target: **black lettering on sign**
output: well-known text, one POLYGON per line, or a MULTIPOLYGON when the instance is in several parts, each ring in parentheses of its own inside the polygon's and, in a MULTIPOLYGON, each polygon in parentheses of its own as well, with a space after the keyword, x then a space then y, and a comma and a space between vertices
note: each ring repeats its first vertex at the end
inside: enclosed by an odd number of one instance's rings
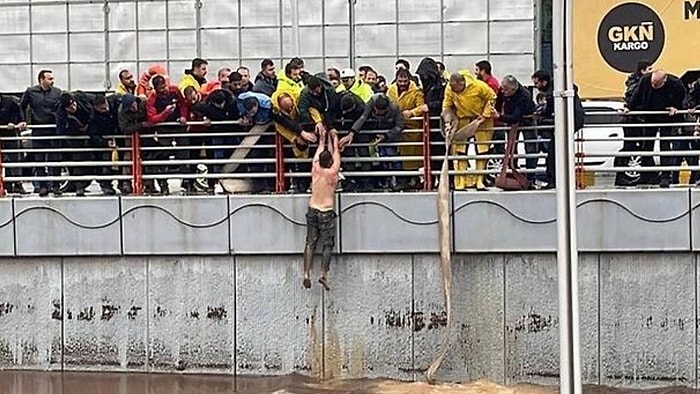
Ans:
POLYGON ((696 19, 700 20, 700 0, 694 1, 684 1, 684 19, 689 20, 694 17, 696 19))

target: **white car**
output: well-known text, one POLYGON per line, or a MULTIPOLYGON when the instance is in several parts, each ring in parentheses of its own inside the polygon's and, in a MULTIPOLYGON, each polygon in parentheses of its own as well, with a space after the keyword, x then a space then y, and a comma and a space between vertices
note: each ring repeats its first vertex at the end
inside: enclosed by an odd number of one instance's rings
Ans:
MULTIPOLYGON (((622 151, 624 132, 621 122, 622 118, 619 112, 625 105, 619 101, 582 101, 586 114, 584 128, 574 134, 574 139, 582 139, 583 143, 574 141, 574 152, 582 152, 582 159, 585 170, 609 177, 615 177, 615 173, 602 171, 601 170, 613 168, 615 164, 615 153, 622 151)), ((630 171, 623 172, 632 184, 640 179, 640 173, 634 169, 641 167, 641 156, 632 156, 618 159, 619 166, 630 166, 630 171)), ((502 167, 502 160, 493 158, 488 161, 487 169, 500 171, 502 167)), ((538 162, 538 171, 545 172, 545 158, 540 158, 538 162)), ((504 147, 492 147, 490 154, 502 154, 504 147)), ((519 142, 517 152, 520 156, 525 154, 524 143, 519 142)), ((519 158, 518 163, 520 168, 525 168, 525 158, 519 158)), ((500 132, 493 136, 495 140, 504 138, 504 133, 500 132)), ((492 184, 498 174, 489 174, 489 180, 492 184)), ((655 147, 655 151, 659 150, 658 141, 655 147)), ((658 156, 653 159, 658 163, 658 156)))

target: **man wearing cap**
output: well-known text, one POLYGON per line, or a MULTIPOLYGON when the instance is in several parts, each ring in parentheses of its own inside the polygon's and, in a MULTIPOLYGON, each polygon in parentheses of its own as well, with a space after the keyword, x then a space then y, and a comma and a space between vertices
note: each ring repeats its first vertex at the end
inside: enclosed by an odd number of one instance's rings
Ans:
POLYGON ((360 79, 356 77, 354 70, 347 68, 342 70, 340 74, 341 84, 336 88, 336 92, 350 91, 358 96, 367 104, 374 93, 370 85, 364 82, 360 79))

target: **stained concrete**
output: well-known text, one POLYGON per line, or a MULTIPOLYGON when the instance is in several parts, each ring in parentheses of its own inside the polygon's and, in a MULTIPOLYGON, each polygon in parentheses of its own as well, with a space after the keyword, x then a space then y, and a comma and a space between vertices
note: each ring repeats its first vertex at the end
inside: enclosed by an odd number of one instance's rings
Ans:
POLYGON ((149 257, 148 262, 149 370, 164 372, 184 371, 206 373, 229 374, 234 373, 234 326, 235 322, 234 275, 233 259, 229 257, 191 257, 186 259, 178 257, 149 257))
MULTIPOLYGON (((331 292, 324 292, 316 282, 311 290, 302 289, 302 256, 138 257, 13 258, 0 261, 0 368, 47 370, 63 368, 73 370, 170 372, 253 375, 283 375, 295 373, 321 378, 385 377, 423 381, 425 370, 439 350, 445 325, 439 257, 433 254, 335 255, 330 274, 331 292)), ((695 297, 700 288, 697 256, 689 253, 581 254, 579 274, 582 369, 584 383, 627 387, 696 386, 698 360, 696 317, 700 310, 695 297)), ((501 383, 553 383, 557 382, 559 348, 556 257, 552 254, 467 254, 453 257, 453 317, 455 322, 447 358, 436 374, 439 381, 486 379, 501 383)))
POLYGON ((131 260, 120 257, 104 258, 67 258, 63 260, 64 270, 63 290, 65 302, 64 337, 64 369, 68 370, 121 371, 147 371, 147 363, 147 265, 145 259, 131 260))
POLYGON ((331 268, 330 280, 332 289, 324 296, 324 325, 325 341, 324 345, 325 377, 329 379, 339 378, 386 377, 397 379, 411 379, 413 374, 411 305, 412 301, 412 255, 356 256, 349 255, 337 258, 331 268))
MULTIPOLYGON (((319 377, 323 375, 323 321, 322 291, 316 282, 310 291, 302 287, 303 263, 301 257, 261 256, 237 256, 235 260, 236 266, 236 365, 235 370, 236 374, 281 375, 297 372, 319 377)), ((345 278, 340 276, 334 276, 339 282, 345 278)), ((320 263, 320 255, 315 266, 317 270, 320 263)))
MULTIPOLYGON (((503 338, 504 316, 504 274, 503 257, 496 255, 461 255, 453 257, 452 307, 453 317, 453 329, 450 335, 449 351, 445 360, 435 376, 440 381, 467 381, 479 379, 486 379, 494 381, 503 381, 504 371, 504 342, 503 338)), ((420 324, 415 326, 414 339, 415 366, 417 379, 423 379, 423 373, 434 359, 441 348, 445 329, 444 325, 445 309, 443 300, 442 279, 439 257, 434 255, 416 255, 414 262, 414 309, 420 324)))
POLYGON ((653 254, 601 254, 600 259, 600 334, 601 384, 629 387, 655 387, 673 385, 696 386, 696 355, 697 351, 696 306, 697 270, 695 258, 688 254, 657 253, 653 254))
POLYGON ((0 259, 0 333, 0 369, 25 369, 48 370, 62 369, 62 292, 61 261, 29 258, 16 258, 12 259, 0 259))
MULTIPOLYGON (((505 291, 506 295, 506 380, 508 384, 523 382, 542 384, 557 384, 559 377, 559 326, 558 277, 556 256, 552 254, 504 255, 506 271, 505 291)), ((597 273, 598 262, 595 256, 581 256, 579 263, 579 310, 582 316, 580 324, 580 341, 583 383, 598 383, 598 278, 597 273)))

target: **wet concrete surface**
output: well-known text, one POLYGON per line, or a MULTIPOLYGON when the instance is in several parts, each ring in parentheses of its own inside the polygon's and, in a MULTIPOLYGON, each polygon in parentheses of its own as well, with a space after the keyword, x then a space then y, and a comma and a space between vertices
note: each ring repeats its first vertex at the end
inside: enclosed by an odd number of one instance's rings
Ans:
MULTIPOLYGON (((467 384, 441 384, 432 386, 421 382, 410 383, 376 379, 366 379, 331 382, 315 382, 310 378, 298 375, 275 377, 196 376, 190 375, 96 373, 24 372, 5 371, 0 373, 0 394, 218 394, 223 393, 268 394, 553 394, 558 393, 558 388, 532 385, 519 385, 506 387, 487 382, 480 381, 467 384)), ((586 386, 583 392, 587 394, 683 394, 697 393, 697 390, 681 387, 671 387, 660 389, 643 390, 617 389, 599 386, 586 386)))

